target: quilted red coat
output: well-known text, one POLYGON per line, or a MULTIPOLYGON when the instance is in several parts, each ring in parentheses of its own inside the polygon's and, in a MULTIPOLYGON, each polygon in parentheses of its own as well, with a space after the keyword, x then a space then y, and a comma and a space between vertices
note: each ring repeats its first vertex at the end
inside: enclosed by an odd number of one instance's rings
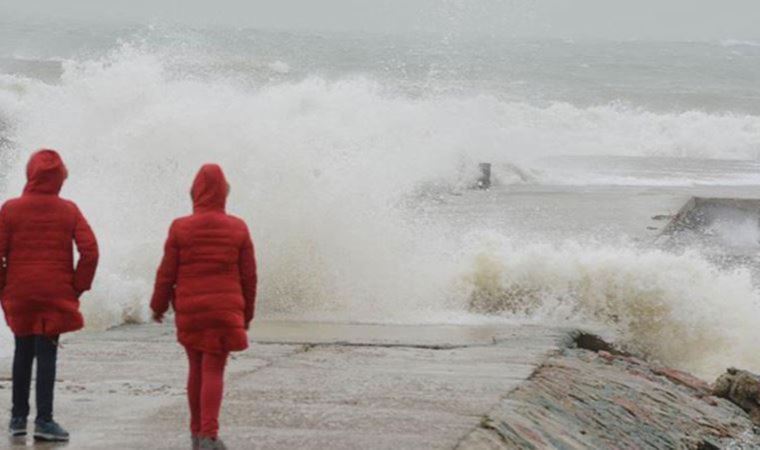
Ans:
POLYGON ((225 207, 229 186, 221 168, 215 164, 206 164, 199 170, 192 187, 191 194, 194 206, 193 214, 176 220, 171 225, 161 264, 158 270, 151 305, 154 314, 162 316, 172 304, 175 314, 178 340, 182 345, 205 352, 222 353, 247 349, 248 343, 246 330, 254 315, 257 280, 254 246, 245 222, 225 213, 225 207))
POLYGON ((0 296, 7 323, 16 336, 37 335, 53 336, 83 328, 83 318, 79 311, 79 297, 85 291, 89 290, 95 274, 98 258, 97 241, 85 218, 74 203, 57 196, 68 173, 57 152, 44 149, 33 154, 27 166, 27 183, 21 197, 6 201, 0 212, 0 296), (80 254, 77 266, 73 266, 73 242, 80 254))

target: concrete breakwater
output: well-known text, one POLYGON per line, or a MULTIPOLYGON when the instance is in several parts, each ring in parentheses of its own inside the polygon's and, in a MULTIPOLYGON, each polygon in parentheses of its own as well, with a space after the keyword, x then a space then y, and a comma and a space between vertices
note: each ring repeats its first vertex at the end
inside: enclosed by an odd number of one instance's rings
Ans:
POLYGON ((732 402, 712 395, 712 390, 708 384, 684 372, 649 364, 634 357, 612 354, 605 351, 595 352, 582 349, 566 349, 551 357, 524 383, 511 393, 481 421, 481 425, 464 439, 457 448, 471 450, 522 449, 692 449, 760 449, 760 438, 749 415, 732 402))
MULTIPOLYGON (((224 436, 232 449, 366 449, 643 448, 722 448, 730 444, 760 445, 747 414, 730 402, 710 396, 707 384, 680 372, 652 366, 636 358, 575 348, 574 330, 533 325, 425 326, 369 325, 263 321, 253 331, 253 348, 230 361, 222 423, 224 436)), ((56 416, 73 432, 72 449, 122 448, 127 449, 189 449, 184 391, 185 361, 169 326, 125 326, 106 332, 87 332, 67 337, 61 355, 56 416)), ((0 418, 6 421, 10 398, 10 359, 0 360, 0 418)), ((26 441, 10 441, 11 448, 24 447, 26 441)))

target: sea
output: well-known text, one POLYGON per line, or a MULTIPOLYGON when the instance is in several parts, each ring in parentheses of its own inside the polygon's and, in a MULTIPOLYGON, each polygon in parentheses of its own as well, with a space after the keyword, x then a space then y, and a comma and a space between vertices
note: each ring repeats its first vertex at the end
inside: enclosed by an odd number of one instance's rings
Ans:
MULTIPOLYGON (((15 22, 0 18, 0 199, 20 194, 26 161, 35 148, 59 149, 70 171, 62 195, 77 202, 99 237, 102 257, 94 288, 81 299, 89 330, 149 321, 148 301, 170 220, 190 212, 189 186, 200 164, 215 161, 224 167, 232 187, 227 210, 247 221, 255 239, 260 275, 257 318, 396 324, 535 322, 591 328, 652 359, 710 377, 732 364, 759 372, 760 284, 751 263, 723 263, 697 244, 676 250, 656 245, 663 224, 650 218, 673 215, 691 195, 760 198, 760 42, 736 40, 678 42, 635 40, 508 39, 478 34, 321 32, 145 24, 15 22), (492 164, 491 189, 473 189, 482 163, 492 164)), ((719 232, 746 255, 760 250, 758 224, 741 222, 719 232)), ((2 328, 2 354, 10 354, 10 332, 2 328)))

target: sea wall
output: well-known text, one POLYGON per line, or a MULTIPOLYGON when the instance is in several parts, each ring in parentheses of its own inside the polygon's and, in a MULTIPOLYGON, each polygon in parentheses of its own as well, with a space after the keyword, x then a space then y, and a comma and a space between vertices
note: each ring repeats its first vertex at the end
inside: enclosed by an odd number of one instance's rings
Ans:
POLYGON ((760 437, 753 431, 754 427, 749 415, 728 400, 715 397, 707 383, 684 372, 657 366, 628 355, 616 355, 607 351, 597 352, 576 348, 567 349, 549 359, 524 383, 503 399, 499 406, 483 417, 480 426, 467 436, 457 448, 462 450, 535 449, 553 448, 566 450, 583 449, 691 449, 760 448, 760 437))

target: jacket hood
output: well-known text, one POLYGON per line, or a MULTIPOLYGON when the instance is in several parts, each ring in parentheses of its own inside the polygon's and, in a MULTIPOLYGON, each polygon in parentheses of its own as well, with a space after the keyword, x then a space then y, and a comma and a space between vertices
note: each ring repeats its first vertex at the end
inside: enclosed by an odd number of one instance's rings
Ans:
POLYGON ((193 201, 194 211, 209 211, 214 210, 221 211, 225 210, 227 196, 229 191, 229 186, 221 167, 216 164, 205 164, 200 169, 194 180, 191 192, 191 196, 193 201))
POLYGON ((58 194, 68 174, 67 170, 60 156, 56 151, 48 149, 42 149, 37 151, 31 156, 27 166, 27 182, 23 193, 52 194, 58 194))

